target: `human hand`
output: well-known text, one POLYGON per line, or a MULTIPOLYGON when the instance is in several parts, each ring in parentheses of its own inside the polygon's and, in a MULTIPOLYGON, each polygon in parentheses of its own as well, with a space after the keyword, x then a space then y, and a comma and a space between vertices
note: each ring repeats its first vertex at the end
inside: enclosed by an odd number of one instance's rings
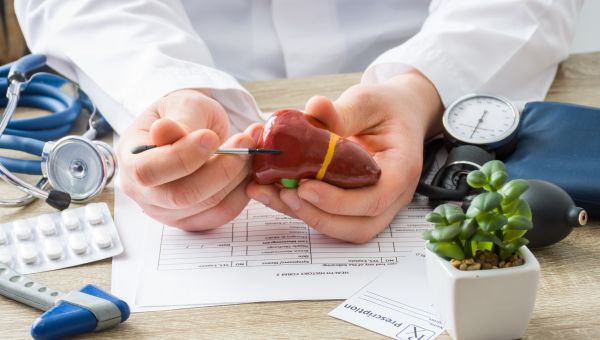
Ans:
POLYGON ((236 217, 246 205, 249 199, 244 192, 250 168, 248 155, 213 155, 224 140, 223 147, 254 147, 260 131, 260 125, 256 124, 249 127, 244 133, 236 135, 227 140, 229 125, 229 120, 223 107, 217 102, 201 91, 188 89, 176 91, 162 98, 134 120, 132 124, 122 135, 117 151, 120 163, 121 184, 124 192, 135 200, 149 216, 163 223, 190 231, 203 230, 219 226, 236 217), (139 145, 157 145, 157 147, 138 154, 132 154, 130 150, 139 145))
POLYGON ((388 226, 398 211, 412 200, 421 172, 424 140, 440 129, 439 123, 442 110, 441 100, 433 84, 421 74, 415 71, 395 77, 385 83, 374 85, 356 85, 347 90, 333 103, 325 97, 313 97, 307 104, 305 112, 323 122, 330 130, 363 146, 373 157, 382 170, 381 177, 375 185, 356 189, 342 189, 317 180, 303 180, 297 189, 282 189, 275 185, 259 185, 252 182, 247 187, 248 196, 274 209, 302 220, 315 229, 329 236, 356 243, 367 242, 388 226))

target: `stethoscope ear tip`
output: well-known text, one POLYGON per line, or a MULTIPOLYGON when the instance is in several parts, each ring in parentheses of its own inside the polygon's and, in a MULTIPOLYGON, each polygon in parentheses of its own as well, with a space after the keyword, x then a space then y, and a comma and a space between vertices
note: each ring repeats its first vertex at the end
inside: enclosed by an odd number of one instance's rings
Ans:
POLYGON ((55 190, 51 190, 48 195, 47 200, 46 198, 46 203, 58 210, 62 211, 68 208, 71 202, 71 198, 69 194, 61 191, 55 190))

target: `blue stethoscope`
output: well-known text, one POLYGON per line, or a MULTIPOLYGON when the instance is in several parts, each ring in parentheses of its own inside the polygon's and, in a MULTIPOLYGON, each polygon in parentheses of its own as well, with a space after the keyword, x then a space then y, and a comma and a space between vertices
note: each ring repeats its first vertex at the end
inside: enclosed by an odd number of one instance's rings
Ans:
POLYGON ((79 203, 84 202, 98 195, 111 180, 116 170, 116 158, 111 147, 105 143, 91 140, 112 131, 109 125, 84 93, 76 87, 75 96, 68 95, 60 89, 71 82, 53 74, 40 72, 28 77, 31 72, 45 66, 46 56, 37 54, 32 54, 21 58, 13 63, 0 67, 0 91, 6 92, 6 99, 0 97, 0 106, 6 107, 0 119, 0 149, 12 149, 39 156, 40 160, 27 160, 4 157, 0 157, 0 177, 27 194, 14 199, 0 198, 0 206, 10 207, 27 205, 35 199, 43 199, 52 206, 61 210, 67 208, 71 202, 79 203), (81 136, 66 136, 75 124, 83 107, 91 113, 88 130, 81 136), (18 106, 38 108, 52 113, 29 118, 11 120, 18 106), (43 177, 35 185, 29 184, 13 173, 40 175, 43 177))

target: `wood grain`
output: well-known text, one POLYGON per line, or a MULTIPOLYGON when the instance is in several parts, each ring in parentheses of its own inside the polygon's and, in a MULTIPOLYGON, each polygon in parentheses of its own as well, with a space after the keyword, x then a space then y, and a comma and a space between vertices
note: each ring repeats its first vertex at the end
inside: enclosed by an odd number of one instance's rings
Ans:
POLYGON ((22 56, 26 53, 27 49, 20 27, 15 14, 14 1, 0 1, 0 7, 3 7, 4 16, 0 15, 0 66, 15 60, 22 56))
MULTIPOLYGON (((103 333, 85 336, 86 338, 143 339, 233 338, 237 339, 260 338, 295 338, 348 339, 383 338, 382 336, 327 316, 328 312, 341 301, 300 301, 250 304, 134 314, 129 321, 117 328, 103 333)), ((588 226, 577 229, 566 239, 558 244, 534 252, 542 267, 542 276, 534 312, 526 335, 526 339, 600 339, 600 265, 600 221, 594 219, 588 226)), ((265 111, 271 111, 285 107, 302 108, 307 98, 318 93, 334 99, 347 87, 358 82, 361 77, 357 74, 259 82, 245 84, 265 111)), ((600 53, 573 55, 561 65, 547 99, 600 106, 600 53)), ((36 279, 61 290, 73 290, 92 282, 105 289, 110 289, 111 269, 110 260, 57 271, 31 275, 36 279)), ((36 310, 0 297, 0 339, 27 338, 30 324, 39 314, 36 310)), ((5 221, 33 216, 43 212, 50 212, 49 208, 39 202, 25 208, 0 210, 0 220, 5 221)), ((113 202, 113 193, 110 188, 100 197, 100 201, 113 202)), ((0 184, 0 196, 4 197, 9 191, 5 184, 0 184)), ((120 228, 135 228, 139 226, 131 225, 120 228)), ((483 301, 482 312, 486 308, 483 301)))

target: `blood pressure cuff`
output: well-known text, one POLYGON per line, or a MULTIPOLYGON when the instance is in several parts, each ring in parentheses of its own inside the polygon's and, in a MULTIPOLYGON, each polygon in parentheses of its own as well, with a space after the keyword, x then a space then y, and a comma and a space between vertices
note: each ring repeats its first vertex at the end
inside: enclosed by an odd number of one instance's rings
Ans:
POLYGON ((552 102, 533 102, 527 104, 522 114, 516 150, 504 160, 510 178, 539 179, 546 180, 560 186, 570 195, 577 205, 587 210, 588 214, 595 217, 600 216, 600 109, 571 104, 552 102))

